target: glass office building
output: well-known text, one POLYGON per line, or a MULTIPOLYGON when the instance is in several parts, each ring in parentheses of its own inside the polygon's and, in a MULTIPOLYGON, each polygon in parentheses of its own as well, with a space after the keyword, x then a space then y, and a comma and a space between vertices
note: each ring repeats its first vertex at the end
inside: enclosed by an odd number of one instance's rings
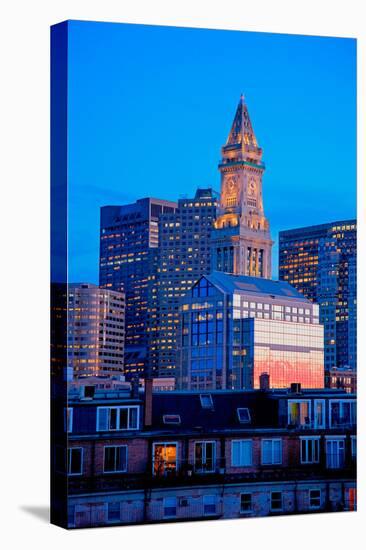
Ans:
POLYGON ((319 307, 308 300, 287 283, 260 278, 237 276, 219 272, 213 272, 198 281, 181 301, 181 322, 178 387, 182 389, 206 390, 211 389, 242 389, 259 388, 261 374, 268 374, 271 388, 287 388, 292 383, 300 383, 305 388, 324 388, 324 354, 323 327, 319 323, 319 307))
POLYGON ((356 296, 357 292, 356 271, 357 258, 356 254, 357 242, 357 231, 356 220, 347 220, 279 232, 279 278, 291 284, 310 300, 319 304, 320 308, 320 321, 324 326, 325 369, 329 376, 330 369, 348 367, 356 371, 357 355, 357 344, 356 335, 357 315, 356 296))
POLYGON ((100 229, 100 257, 99 284, 103 288, 124 292, 126 297, 126 333, 124 371, 127 377, 137 374, 143 376, 148 366, 148 304, 151 298, 152 288, 155 282, 156 266, 156 254, 159 241, 159 215, 174 212, 177 203, 164 200, 149 198, 139 199, 135 203, 119 206, 106 206, 101 208, 100 229))

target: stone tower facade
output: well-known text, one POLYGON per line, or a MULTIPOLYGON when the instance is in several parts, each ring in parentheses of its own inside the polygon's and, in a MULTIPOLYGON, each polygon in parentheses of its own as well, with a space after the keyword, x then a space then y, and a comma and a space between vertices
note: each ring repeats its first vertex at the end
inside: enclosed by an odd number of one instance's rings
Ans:
POLYGON ((258 277, 271 278, 271 253, 273 242, 270 236, 269 223, 264 214, 262 188, 262 178, 265 167, 262 161, 262 150, 258 145, 252 126, 243 94, 240 99, 230 133, 226 143, 222 148, 222 158, 219 168, 221 175, 221 190, 219 211, 212 234, 211 263, 212 270, 221 271, 238 275, 245 275, 258 277))

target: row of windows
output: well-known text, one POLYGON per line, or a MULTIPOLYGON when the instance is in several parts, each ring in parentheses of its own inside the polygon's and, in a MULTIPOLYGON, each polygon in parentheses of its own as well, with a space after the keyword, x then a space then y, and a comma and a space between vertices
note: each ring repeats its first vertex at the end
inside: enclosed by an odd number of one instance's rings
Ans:
MULTIPOLYGON (((153 443, 153 456, 152 473, 156 476, 164 476, 176 472, 179 468, 177 451, 178 443, 153 443)), ((194 459, 193 468, 196 473, 211 473, 216 471, 216 441, 199 441, 194 443, 194 459)), ((103 473, 120 473, 127 472, 128 460, 128 449, 127 445, 108 446, 104 447, 103 473)), ((231 467, 253 467, 253 440, 249 439, 231 440, 231 467)), ((342 468, 345 464, 345 436, 326 437, 326 466, 331 469, 342 468)), ((282 438, 261 439, 261 465, 281 465, 283 460, 282 438)), ((320 436, 311 436, 309 437, 300 437, 300 464, 316 464, 320 462, 320 436)), ((83 447, 74 447, 68 449, 67 471, 68 475, 81 475, 83 471, 83 447)), ((356 457, 356 436, 351 436, 351 456, 356 457)))

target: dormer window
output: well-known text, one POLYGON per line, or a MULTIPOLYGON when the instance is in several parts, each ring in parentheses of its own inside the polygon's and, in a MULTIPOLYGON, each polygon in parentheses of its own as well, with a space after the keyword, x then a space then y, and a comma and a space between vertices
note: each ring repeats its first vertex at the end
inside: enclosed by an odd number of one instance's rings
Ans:
POLYGON ((200 394, 200 400, 202 408, 207 409, 213 409, 213 403, 211 394, 200 394))
POLYGON ((166 424, 178 425, 181 424, 181 419, 180 415, 176 414, 170 414, 168 415, 163 415, 163 423, 166 424))
POLYGON ((248 408, 238 408, 237 411, 239 422, 245 424, 245 423, 249 423, 251 422, 251 418, 250 413, 248 408))

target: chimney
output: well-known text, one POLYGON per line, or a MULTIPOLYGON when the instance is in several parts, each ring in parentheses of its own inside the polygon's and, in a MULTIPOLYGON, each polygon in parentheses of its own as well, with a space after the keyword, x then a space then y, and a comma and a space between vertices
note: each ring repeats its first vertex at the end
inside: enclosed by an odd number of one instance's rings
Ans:
POLYGON ((264 391, 268 391, 270 388, 270 376, 269 374, 264 372, 259 377, 259 382, 260 390, 264 391))
POLYGON ((299 383, 291 383, 290 388, 290 393, 297 393, 297 394, 301 393, 301 384, 299 383))
POLYGON ((131 396, 132 398, 137 399, 139 398, 139 378, 138 376, 134 376, 131 380, 131 396))
POLYGON ((152 425, 152 415, 153 383, 153 379, 151 378, 147 378, 146 377, 144 386, 145 388, 145 406, 144 423, 145 427, 148 427, 152 425))

